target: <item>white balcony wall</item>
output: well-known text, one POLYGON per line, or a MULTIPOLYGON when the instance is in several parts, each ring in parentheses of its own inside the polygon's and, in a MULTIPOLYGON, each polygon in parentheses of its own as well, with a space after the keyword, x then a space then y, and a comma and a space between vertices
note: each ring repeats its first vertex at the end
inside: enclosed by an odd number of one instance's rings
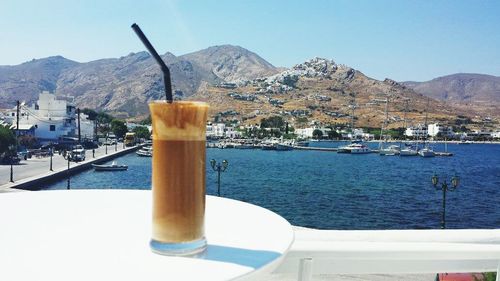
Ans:
POLYGON ((289 252, 280 266, 274 271, 274 275, 291 277, 295 280, 313 280, 313 276, 321 276, 320 280, 330 280, 326 276, 338 274, 432 274, 446 272, 489 272, 498 270, 500 263, 500 229, 488 230, 390 230, 350 231, 318 230, 295 228, 295 240, 289 252))

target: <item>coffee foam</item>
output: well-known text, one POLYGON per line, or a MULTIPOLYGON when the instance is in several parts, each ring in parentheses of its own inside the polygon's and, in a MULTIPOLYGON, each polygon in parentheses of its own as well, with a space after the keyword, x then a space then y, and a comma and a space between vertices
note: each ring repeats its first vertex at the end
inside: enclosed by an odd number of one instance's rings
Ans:
POLYGON ((206 125, 208 109, 208 104, 203 102, 183 101, 177 101, 172 103, 168 103, 165 101, 154 101, 149 104, 150 111, 152 119, 152 136, 154 140, 206 140, 206 125))

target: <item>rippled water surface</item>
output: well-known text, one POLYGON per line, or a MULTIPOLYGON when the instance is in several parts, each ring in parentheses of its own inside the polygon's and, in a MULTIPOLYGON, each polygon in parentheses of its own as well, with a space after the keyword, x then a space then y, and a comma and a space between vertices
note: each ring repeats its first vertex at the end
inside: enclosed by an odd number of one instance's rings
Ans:
MULTIPOLYGON (((447 193, 447 228, 500 228, 500 145, 485 144, 459 145, 448 144, 448 149, 455 156, 430 158, 414 157, 380 156, 376 154, 354 155, 315 151, 275 151, 224 149, 207 149, 207 161, 213 158, 220 162, 224 159, 229 160, 229 168, 222 175, 221 192, 222 196, 256 204, 277 212, 295 225, 325 229, 404 229, 439 228, 442 208, 442 192, 433 189, 430 178, 435 172, 442 179, 449 179, 455 174, 461 177, 460 185, 456 191, 447 193)), ((71 188, 114 188, 151 189, 151 158, 143 158, 130 154, 116 159, 117 163, 130 165, 128 171, 104 172, 86 171, 71 178, 71 188)), ((216 175, 207 162, 207 193, 214 196, 217 190, 216 175)), ((45 187, 49 189, 66 189, 66 181, 60 181, 45 187)), ((336 147, 342 143, 322 142, 310 144, 313 146, 336 147)), ((443 145, 437 144, 434 150, 444 151, 443 145)))

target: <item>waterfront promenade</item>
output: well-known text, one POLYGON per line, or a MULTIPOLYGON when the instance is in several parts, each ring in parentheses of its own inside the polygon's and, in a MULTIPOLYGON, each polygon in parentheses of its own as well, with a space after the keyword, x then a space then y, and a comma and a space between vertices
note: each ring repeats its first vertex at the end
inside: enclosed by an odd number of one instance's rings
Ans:
MULTIPOLYGON (((39 181, 44 179, 59 178, 63 178, 67 175, 68 163, 61 154, 55 153, 52 160, 52 165, 53 171, 50 171, 50 157, 37 158, 33 157, 27 160, 23 160, 17 165, 13 165, 13 175, 14 183, 10 182, 10 165, 0 165, 0 192, 19 191, 17 188, 27 188, 35 181, 39 181)), ((115 145, 111 145, 107 147, 107 154, 105 146, 101 146, 95 149, 95 158, 91 150, 86 150, 86 160, 81 162, 70 162, 70 172, 73 174, 82 169, 86 168, 91 164, 103 161, 107 161, 119 156, 136 150, 138 146, 124 148, 123 143, 117 143, 115 152, 115 145)))

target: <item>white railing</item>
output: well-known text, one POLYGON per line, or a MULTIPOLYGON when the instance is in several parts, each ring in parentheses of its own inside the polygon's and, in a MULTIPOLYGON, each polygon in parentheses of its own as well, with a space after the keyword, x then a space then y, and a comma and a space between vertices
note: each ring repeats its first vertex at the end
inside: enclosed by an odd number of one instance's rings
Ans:
POLYGON ((499 280, 500 262, 500 230, 397 230, 353 231, 318 230, 299 228, 295 228, 295 241, 283 262, 273 273, 297 276, 297 280, 307 281, 312 279, 312 275, 345 274, 389 274, 463 272, 497 272, 497 281, 499 280))

